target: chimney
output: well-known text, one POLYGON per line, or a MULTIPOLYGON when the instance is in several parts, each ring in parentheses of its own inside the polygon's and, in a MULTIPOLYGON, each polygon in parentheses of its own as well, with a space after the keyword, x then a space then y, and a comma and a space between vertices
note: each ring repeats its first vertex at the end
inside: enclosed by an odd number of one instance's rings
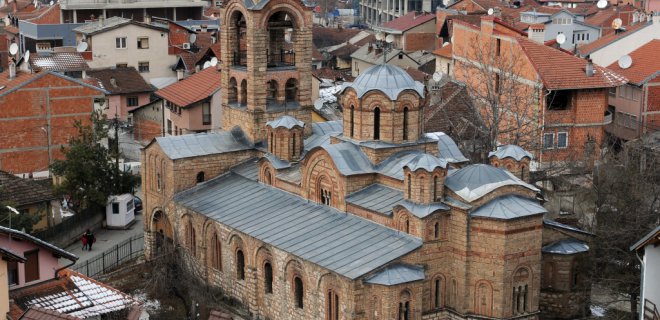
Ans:
POLYGON ((103 26, 105 23, 105 16, 103 15, 102 14, 99 18, 99 22, 100 26, 103 26))
POLYGON ((147 15, 145 15, 144 18, 144 23, 149 24, 151 24, 152 21, 151 16, 147 15))
POLYGON ((493 16, 500 18, 501 18, 502 14, 501 9, 500 7, 494 7, 493 10, 493 16))
POLYGON ((10 62, 9 65, 9 80, 11 80, 15 78, 16 76, 16 66, 14 62, 10 62))
POLYGON ((592 60, 589 58, 588 60, 587 58, 587 63, 585 69, 586 74, 589 78, 590 77, 594 75, 594 68, 592 60))
POLYGON ((110 82, 113 87, 117 87, 116 79, 113 77, 111 77, 110 80, 110 82))

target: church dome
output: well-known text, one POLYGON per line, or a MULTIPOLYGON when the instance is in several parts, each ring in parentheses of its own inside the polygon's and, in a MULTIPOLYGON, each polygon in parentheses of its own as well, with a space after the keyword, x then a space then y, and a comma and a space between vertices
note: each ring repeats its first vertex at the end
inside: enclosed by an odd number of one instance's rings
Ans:
POLYGON ((283 127, 287 129, 290 129, 296 126, 303 127, 304 127, 305 123, 293 117, 286 115, 281 117, 280 117, 272 121, 267 122, 267 126, 269 126, 274 129, 281 127, 283 127))
POLYGON ((489 158, 494 156, 500 159, 508 158, 508 157, 512 158, 517 161, 521 161, 524 157, 528 157, 531 161, 533 159, 533 155, 520 147, 516 145, 506 145, 497 147, 497 151, 489 152, 489 158))
POLYGON ((415 90, 420 96, 424 96, 424 86, 421 82, 416 81, 404 70, 397 66, 386 64, 379 64, 369 68, 357 77, 353 83, 344 83, 342 91, 349 87, 354 89, 357 93, 358 98, 360 98, 369 91, 376 90, 380 91, 387 95, 391 100, 395 100, 402 91, 407 90, 415 90))
POLYGON ((447 162, 436 157, 432 155, 424 153, 420 153, 410 160, 405 166, 412 171, 416 171, 418 169, 423 169, 431 173, 437 167, 443 168, 447 168, 447 162))

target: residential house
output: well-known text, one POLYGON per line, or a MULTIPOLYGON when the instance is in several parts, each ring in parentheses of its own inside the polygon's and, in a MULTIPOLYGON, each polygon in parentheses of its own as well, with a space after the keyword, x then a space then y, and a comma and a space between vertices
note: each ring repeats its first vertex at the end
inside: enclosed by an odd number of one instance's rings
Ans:
POLYGON ((432 51, 436 46, 437 38, 435 33, 436 19, 436 14, 428 12, 410 12, 402 16, 374 28, 375 31, 380 31, 393 36, 394 39, 393 44, 396 48, 400 48, 405 52, 410 52, 420 50, 432 51))
POLYGON ((58 277, 58 272, 72 265, 78 260, 77 256, 40 239, 23 232, 5 227, 0 226, 0 247, 4 248, 24 257, 26 261, 22 264, 14 263, 9 263, 7 276, 9 280, 10 292, 18 288, 29 287, 35 284, 58 277), (67 265, 61 265, 59 259, 64 259, 71 262, 67 265))
POLYGON ((188 51, 183 52, 178 55, 178 59, 174 67, 177 72, 177 79, 180 80, 185 78, 203 69, 205 63, 210 62, 213 58, 220 59, 219 45, 214 43, 214 45, 198 48, 196 52, 188 51))
POLYGON ((62 221, 62 216, 60 210, 60 203, 54 195, 50 180, 45 180, 37 181, 18 177, 0 170, 0 203, 11 206, 18 210, 20 214, 41 217, 33 226, 31 231, 38 231, 46 229, 58 224, 62 221))
POLYGON ((443 2, 438 0, 389 0, 385 1, 367 0, 360 3, 361 7, 359 11, 361 15, 361 21, 371 27, 380 26, 385 23, 405 15, 411 12, 434 12, 436 7, 437 7, 443 2))
MULTIPOLYGON (((607 109, 607 99, 610 88, 619 86, 626 82, 625 77, 588 61, 529 39, 527 34, 522 33, 495 17, 482 17, 478 26, 459 20, 454 20, 453 33, 454 37, 452 55, 455 62, 454 73, 455 79, 465 83, 478 92, 500 94, 499 90, 507 90, 505 94, 514 95, 522 94, 533 100, 522 103, 513 101, 510 108, 515 109, 509 116, 518 114, 517 118, 508 118, 497 124, 502 130, 513 124, 520 130, 522 126, 516 119, 524 118, 527 130, 519 136, 513 136, 519 140, 526 140, 539 163, 545 167, 554 162, 574 162, 591 166, 603 141, 605 126, 612 121, 607 109), (480 73, 479 65, 492 59, 493 64, 509 60, 507 70, 480 73), (483 83, 485 76, 493 79, 492 87, 483 83), (509 81, 509 74, 500 75, 500 72, 516 74, 515 79, 509 81)), ((513 137, 500 135, 499 140, 505 143, 513 137)))
POLYGON ((609 5, 605 8, 599 10, 593 14, 586 17, 585 22, 590 25, 600 27, 601 31, 601 37, 618 31, 612 26, 615 19, 620 19, 622 24, 620 25, 624 28, 640 23, 646 22, 649 16, 641 9, 629 4, 618 3, 614 5, 609 5))
POLYGON ((222 116, 220 104, 221 93, 220 90, 220 71, 214 67, 210 67, 155 92, 155 95, 163 99, 164 117, 166 124, 166 131, 168 135, 176 135, 187 134, 197 132, 204 132, 220 129, 222 116))
MULTIPOLYGON (((366 44, 375 41, 374 35, 370 32, 357 29, 313 27, 313 44, 318 50, 321 56, 317 56, 316 61, 322 61, 323 66, 342 70, 346 70, 352 67, 351 55, 361 47, 366 44)), ((314 50, 312 50, 313 59, 314 61, 314 50)))
POLYGON ((14 71, 11 69, 0 74, 0 118, 3 124, 3 129, 0 133, 0 170, 15 174, 34 173, 35 177, 41 172, 47 175, 49 166, 54 160, 64 158, 60 148, 67 145, 69 138, 78 133, 73 122, 78 121, 84 124, 89 124, 91 115, 94 110, 102 110, 101 104, 105 102, 106 91, 99 86, 98 82, 90 79, 76 79, 48 70, 34 73, 17 71, 14 76, 14 71), (21 104, 24 108, 15 108, 21 104))
POLYGON ((419 64, 416 60, 402 50, 394 48, 385 50, 377 45, 371 43, 364 45, 351 55, 352 61, 352 76, 357 77, 366 70, 373 66, 385 63, 402 67, 409 67, 418 68, 419 64))
POLYGON ((112 68, 97 69, 88 72, 88 76, 99 80, 105 90, 108 92, 104 112, 108 119, 118 118, 123 121, 128 121, 129 117, 129 111, 147 103, 151 102, 151 95, 154 90, 152 86, 147 83, 137 70, 133 67, 110 67, 112 68))
POLYGON ((630 247, 630 251, 635 251, 641 258, 642 265, 640 287, 640 293, 639 320, 654 319, 660 318, 660 286, 656 285, 660 282, 660 244, 660 224, 630 247))
POLYGON ((520 16, 522 22, 530 24, 522 30, 528 33, 531 39, 540 43, 556 39, 559 34, 564 35, 566 41, 561 43, 560 47, 565 50, 572 50, 577 46, 588 43, 597 39, 600 35, 601 31, 599 27, 590 25, 584 22, 585 18, 584 14, 579 14, 573 13, 566 9, 563 9, 559 11, 551 14, 540 11, 522 12, 520 16))
POLYGON ((135 140, 143 143, 147 143, 159 136, 165 136, 165 129, 163 117, 164 115, 163 99, 158 98, 153 101, 128 111, 131 116, 133 124, 133 136, 135 140))
POLYGON ((34 71, 48 70, 60 73, 70 77, 80 79, 86 77, 87 73, 90 68, 81 53, 77 52, 72 48, 66 48, 61 47, 57 48, 53 48, 53 51, 42 51, 31 54, 29 64, 34 71))
POLYGON ((577 54, 581 57, 585 57, 589 56, 595 64, 603 66, 608 66, 617 61, 623 56, 629 54, 640 47, 655 39, 660 39, 660 14, 655 14, 650 21, 642 22, 638 23, 614 33, 602 37, 595 41, 578 47, 577 54))
POLYGON ((176 56, 168 53, 169 44, 168 35, 168 28, 140 22, 125 18, 113 17, 88 23, 74 29, 78 43, 85 41, 88 46, 87 51, 91 52, 92 58, 88 63, 91 68, 130 67, 136 68, 147 82, 157 86, 161 83, 176 80, 176 74, 171 67, 176 61, 176 56))
POLYGON ((613 123, 606 127, 607 131, 615 137, 625 140, 631 140, 651 132, 660 131, 660 62, 655 55, 660 51, 660 39, 654 39, 628 54, 632 63, 628 66, 623 62, 614 62, 607 67, 621 74, 628 78, 628 83, 610 90, 609 102, 611 111, 614 115, 613 123))
POLYGON ((446 42, 439 48, 433 51, 433 53, 436 57, 435 64, 436 62, 435 70, 444 74, 448 76, 453 76, 453 71, 452 44, 448 42, 446 42))
MULTIPOLYGON (((9 275, 9 270, 10 264, 12 267, 20 263, 25 263, 26 259, 22 256, 17 253, 4 248, 0 248, 0 274, 9 275)), ((10 310, 9 297, 9 277, 2 276, 4 277, 0 277, 0 316, 7 317, 10 310)))
POLYGON ((129 3, 116 0, 105 1, 101 2, 93 2, 85 0, 63 0, 59 2, 62 11, 60 23, 79 23, 97 19, 115 17, 123 17, 132 19, 136 21, 148 22, 151 17, 161 17, 176 21, 189 19, 198 20, 202 18, 204 7, 207 7, 207 2, 194 0, 173 0, 165 2, 156 0, 135 0, 129 3))

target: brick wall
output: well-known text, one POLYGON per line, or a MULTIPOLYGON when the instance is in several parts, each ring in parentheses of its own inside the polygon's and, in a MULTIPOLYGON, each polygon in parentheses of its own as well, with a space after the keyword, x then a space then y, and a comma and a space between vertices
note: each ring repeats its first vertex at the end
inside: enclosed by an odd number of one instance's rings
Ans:
POLYGON ((432 33, 407 33, 403 36, 405 37, 404 43, 405 43, 404 51, 408 52, 420 50, 432 51, 435 49, 436 41, 436 35, 432 33))

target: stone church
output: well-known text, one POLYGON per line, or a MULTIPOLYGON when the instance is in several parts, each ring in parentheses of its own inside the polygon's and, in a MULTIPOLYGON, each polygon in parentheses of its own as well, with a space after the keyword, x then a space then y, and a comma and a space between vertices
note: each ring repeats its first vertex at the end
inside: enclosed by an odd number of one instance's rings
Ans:
POLYGON ((446 134, 425 132, 422 124, 425 88, 397 66, 377 65, 367 70, 340 91, 343 121, 311 123, 311 9, 297 0, 229 0, 221 8, 222 78, 222 115, 224 132, 157 137, 142 152, 142 184, 145 196, 145 234, 147 259, 158 257, 170 242, 183 250, 190 261, 206 269, 206 280, 241 302, 258 319, 400 319, 506 319, 573 318, 587 311, 590 293, 580 268, 585 265, 590 233, 544 218, 543 197, 535 186, 528 183, 531 155, 517 146, 503 146, 490 155, 491 164, 471 164, 446 134))

